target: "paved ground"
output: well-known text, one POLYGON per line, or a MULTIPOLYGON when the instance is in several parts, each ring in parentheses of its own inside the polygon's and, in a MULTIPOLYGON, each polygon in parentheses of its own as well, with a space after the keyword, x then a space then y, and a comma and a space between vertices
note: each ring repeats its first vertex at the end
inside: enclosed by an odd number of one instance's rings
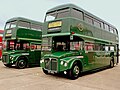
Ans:
POLYGON ((80 77, 76 80, 70 80, 60 76, 49 75, 45 75, 42 71, 40 67, 33 68, 19 69, 12 68, 8 68, 3 65, 1 61, 0 62, 0 90, 120 90, 120 64, 117 66, 111 69, 108 69, 94 73, 88 74, 86 74, 81 77, 80 77))

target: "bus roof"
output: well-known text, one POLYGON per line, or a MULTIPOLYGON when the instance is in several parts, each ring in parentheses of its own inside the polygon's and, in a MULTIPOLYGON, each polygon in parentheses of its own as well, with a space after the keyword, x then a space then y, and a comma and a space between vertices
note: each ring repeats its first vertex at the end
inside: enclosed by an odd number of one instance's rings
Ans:
POLYGON ((22 17, 15 17, 10 19, 6 22, 8 22, 18 20, 19 21, 20 20, 29 22, 42 25, 44 24, 41 22, 40 22, 33 20, 22 17))
POLYGON ((65 5, 60 5, 53 8, 47 11, 47 13, 48 13, 59 10, 67 8, 74 8, 79 10, 90 16, 94 18, 107 24, 115 28, 116 27, 107 22, 94 15, 83 9, 73 4, 63 4, 65 5))

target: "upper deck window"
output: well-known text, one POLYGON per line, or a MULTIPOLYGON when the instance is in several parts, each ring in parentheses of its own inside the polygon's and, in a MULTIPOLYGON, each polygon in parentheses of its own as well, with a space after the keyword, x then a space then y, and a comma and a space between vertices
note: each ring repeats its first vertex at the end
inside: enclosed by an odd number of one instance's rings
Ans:
POLYGON ((105 30, 109 31, 109 25, 105 24, 104 23, 105 27, 105 30))
POLYGON ((111 27, 110 26, 110 31, 111 33, 115 33, 113 28, 111 27))
POLYGON ((97 20, 94 20, 94 26, 98 27, 99 29, 101 27, 101 23, 97 20))
POLYGON ((46 19, 44 20, 49 21, 54 20, 54 19, 68 17, 69 15, 69 9, 65 8, 67 9, 62 9, 51 12, 47 13, 46 15, 46 19))
POLYGON ((68 17, 69 13, 69 9, 63 9, 65 10, 61 10, 57 12, 57 17, 55 18, 59 18, 68 17))
POLYGON ((117 34, 118 34, 117 29, 114 28, 114 33, 117 34))
POLYGON ((31 29, 37 30, 41 30, 42 28, 40 25, 36 24, 31 24, 31 29))
POLYGON ((17 21, 13 21, 11 22, 7 22, 5 28, 6 29, 8 29, 16 27, 17 21))
POLYGON ((86 22, 92 25, 93 23, 93 18, 92 17, 85 14, 84 19, 86 22))
POLYGON ((83 13, 80 11, 76 9, 72 9, 71 13, 72 17, 73 17, 83 20, 83 13))
POLYGON ((46 16, 46 21, 50 21, 55 19, 57 14, 56 12, 50 12, 52 13, 48 13, 46 16))
POLYGON ((101 28, 104 29, 104 24, 101 20, 101 22, 100 25, 101 23, 101 28))
POLYGON ((30 23, 23 21, 19 21, 18 23, 18 27, 30 29, 30 23))

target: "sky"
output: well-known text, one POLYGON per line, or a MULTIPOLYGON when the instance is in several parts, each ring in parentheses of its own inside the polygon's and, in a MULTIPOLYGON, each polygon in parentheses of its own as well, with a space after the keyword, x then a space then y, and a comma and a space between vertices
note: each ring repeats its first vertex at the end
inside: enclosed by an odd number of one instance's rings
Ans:
POLYGON ((34 20, 42 22, 44 21, 44 19, 46 11, 56 6, 68 3, 71 3, 76 5, 84 9, 98 17, 99 17, 104 20, 115 26, 118 30, 119 32, 120 30, 120 13, 119 11, 120 7, 119 3, 120 5, 120 0, 0 0, 0 29, 4 29, 5 22, 9 19, 15 17, 23 17, 34 20))

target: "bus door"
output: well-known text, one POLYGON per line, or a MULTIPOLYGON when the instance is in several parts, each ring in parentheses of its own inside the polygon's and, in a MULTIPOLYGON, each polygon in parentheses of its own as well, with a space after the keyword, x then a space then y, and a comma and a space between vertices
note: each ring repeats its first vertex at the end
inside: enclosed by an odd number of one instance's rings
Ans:
POLYGON ((30 62, 33 64, 39 65, 40 64, 41 54, 41 45, 39 44, 33 44, 33 42, 30 46, 30 62))

